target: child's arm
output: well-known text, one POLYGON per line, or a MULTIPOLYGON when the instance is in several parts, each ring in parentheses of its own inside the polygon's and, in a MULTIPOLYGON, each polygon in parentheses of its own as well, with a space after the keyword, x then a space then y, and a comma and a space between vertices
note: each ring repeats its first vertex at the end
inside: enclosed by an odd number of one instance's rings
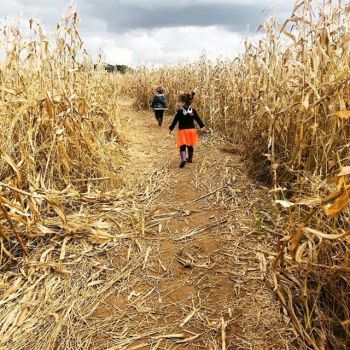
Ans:
POLYGON ((205 131, 205 125, 199 116, 196 110, 194 110, 194 118, 198 124, 202 131, 205 131))
POLYGON ((173 120, 171 125, 169 127, 170 132, 173 131, 173 130, 178 122, 179 118, 179 112, 177 112, 173 120))
POLYGON ((151 108, 155 107, 154 106, 155 100, 155 96, 154 96, 150 105, 151 108))

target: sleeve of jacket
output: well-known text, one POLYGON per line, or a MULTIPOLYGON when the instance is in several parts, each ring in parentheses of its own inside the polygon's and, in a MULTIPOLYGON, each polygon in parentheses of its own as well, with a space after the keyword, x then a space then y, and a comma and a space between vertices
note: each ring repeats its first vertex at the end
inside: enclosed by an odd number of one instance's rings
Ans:
POLYGON ((178 122, 179 118, 179 112, 177 112, 170 126, 169 125, 169 130, 171 130, 172 131, 175 127, 178 122))
POLYGON ((164 107, 167 108, 168 106, 167 100, 165 96, 164 98, 164 107))
POLYGON ((155 101, 156 97, 154 96, 150 105, 151 108, 155 107, 154 106, 155 101))
POLYGON ((200 128, 206 127, 205 126, 205 125, 199 116, 196 110, 194 110, 194 118, 198 124, 200 128))

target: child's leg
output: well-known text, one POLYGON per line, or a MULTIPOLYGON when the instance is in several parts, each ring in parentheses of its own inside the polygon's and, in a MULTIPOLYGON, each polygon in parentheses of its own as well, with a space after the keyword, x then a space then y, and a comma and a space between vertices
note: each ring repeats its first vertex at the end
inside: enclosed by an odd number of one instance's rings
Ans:
POLYGON ((187 161, 188 163, 192 163, 193 156, 194 152, 194 147, 192 146, 188 146, 188 156, 187 161))
POLYGON ((159 113, 159 117, 160 127, 163 121, 164 111, 165 110, 160 110, 159 113))
POLYGON ((155 115, 158 122, 159 127, 160 126, 162 125, 164 110, 155 110, 155 115))
POLYGON ((185 166, 186 162, 186 145, 182 145, 181 147, 180 145, 180 159, 181 159, 179 167, 182 168, 185 166))

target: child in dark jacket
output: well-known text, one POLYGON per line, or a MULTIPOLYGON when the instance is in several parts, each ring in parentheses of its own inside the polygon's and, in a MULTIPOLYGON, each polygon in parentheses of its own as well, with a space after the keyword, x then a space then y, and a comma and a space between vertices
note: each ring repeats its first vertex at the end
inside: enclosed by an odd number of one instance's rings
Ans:
POLYGON ((179 124, 177 135, 177 143, 180 150, 180 163, 179 167, 182 168, 188 163, 192 163, 193 156, 194 150, 194 146, 198 146, 198 135, 195 126, 194 122, 197 122, 202 132, 206 132, 205 126, 203 122, 199 116, 197 112, 191 105, 195 93, 193 92, 190 94, 183 94, 179 96, 179 101, 181 108, 177 112, 172 123, 169 128, 171 133, 175 127, 178 122, 179 124), (186 157, 186 147, 188 150, 188 157, 186 157))
POLYGON ((160 126, 162 125, 164 112, 167 107, 167 102, 164 93, 164 89, 161 87, 157 87, 155 95, 151 103, 151 107, 154 111, 156 120, 158 121, 158 125, 160 126))

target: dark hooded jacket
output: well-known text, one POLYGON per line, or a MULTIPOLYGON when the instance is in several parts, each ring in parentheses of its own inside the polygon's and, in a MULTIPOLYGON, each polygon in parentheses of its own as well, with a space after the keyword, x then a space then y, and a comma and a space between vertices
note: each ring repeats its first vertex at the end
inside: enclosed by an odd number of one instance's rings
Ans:
POLYGON ((151 108, 155 110, 165 110, 167 107, 167 102, 164 94, 155 94, 154 98, 153 99, 151 104, 151 108))

